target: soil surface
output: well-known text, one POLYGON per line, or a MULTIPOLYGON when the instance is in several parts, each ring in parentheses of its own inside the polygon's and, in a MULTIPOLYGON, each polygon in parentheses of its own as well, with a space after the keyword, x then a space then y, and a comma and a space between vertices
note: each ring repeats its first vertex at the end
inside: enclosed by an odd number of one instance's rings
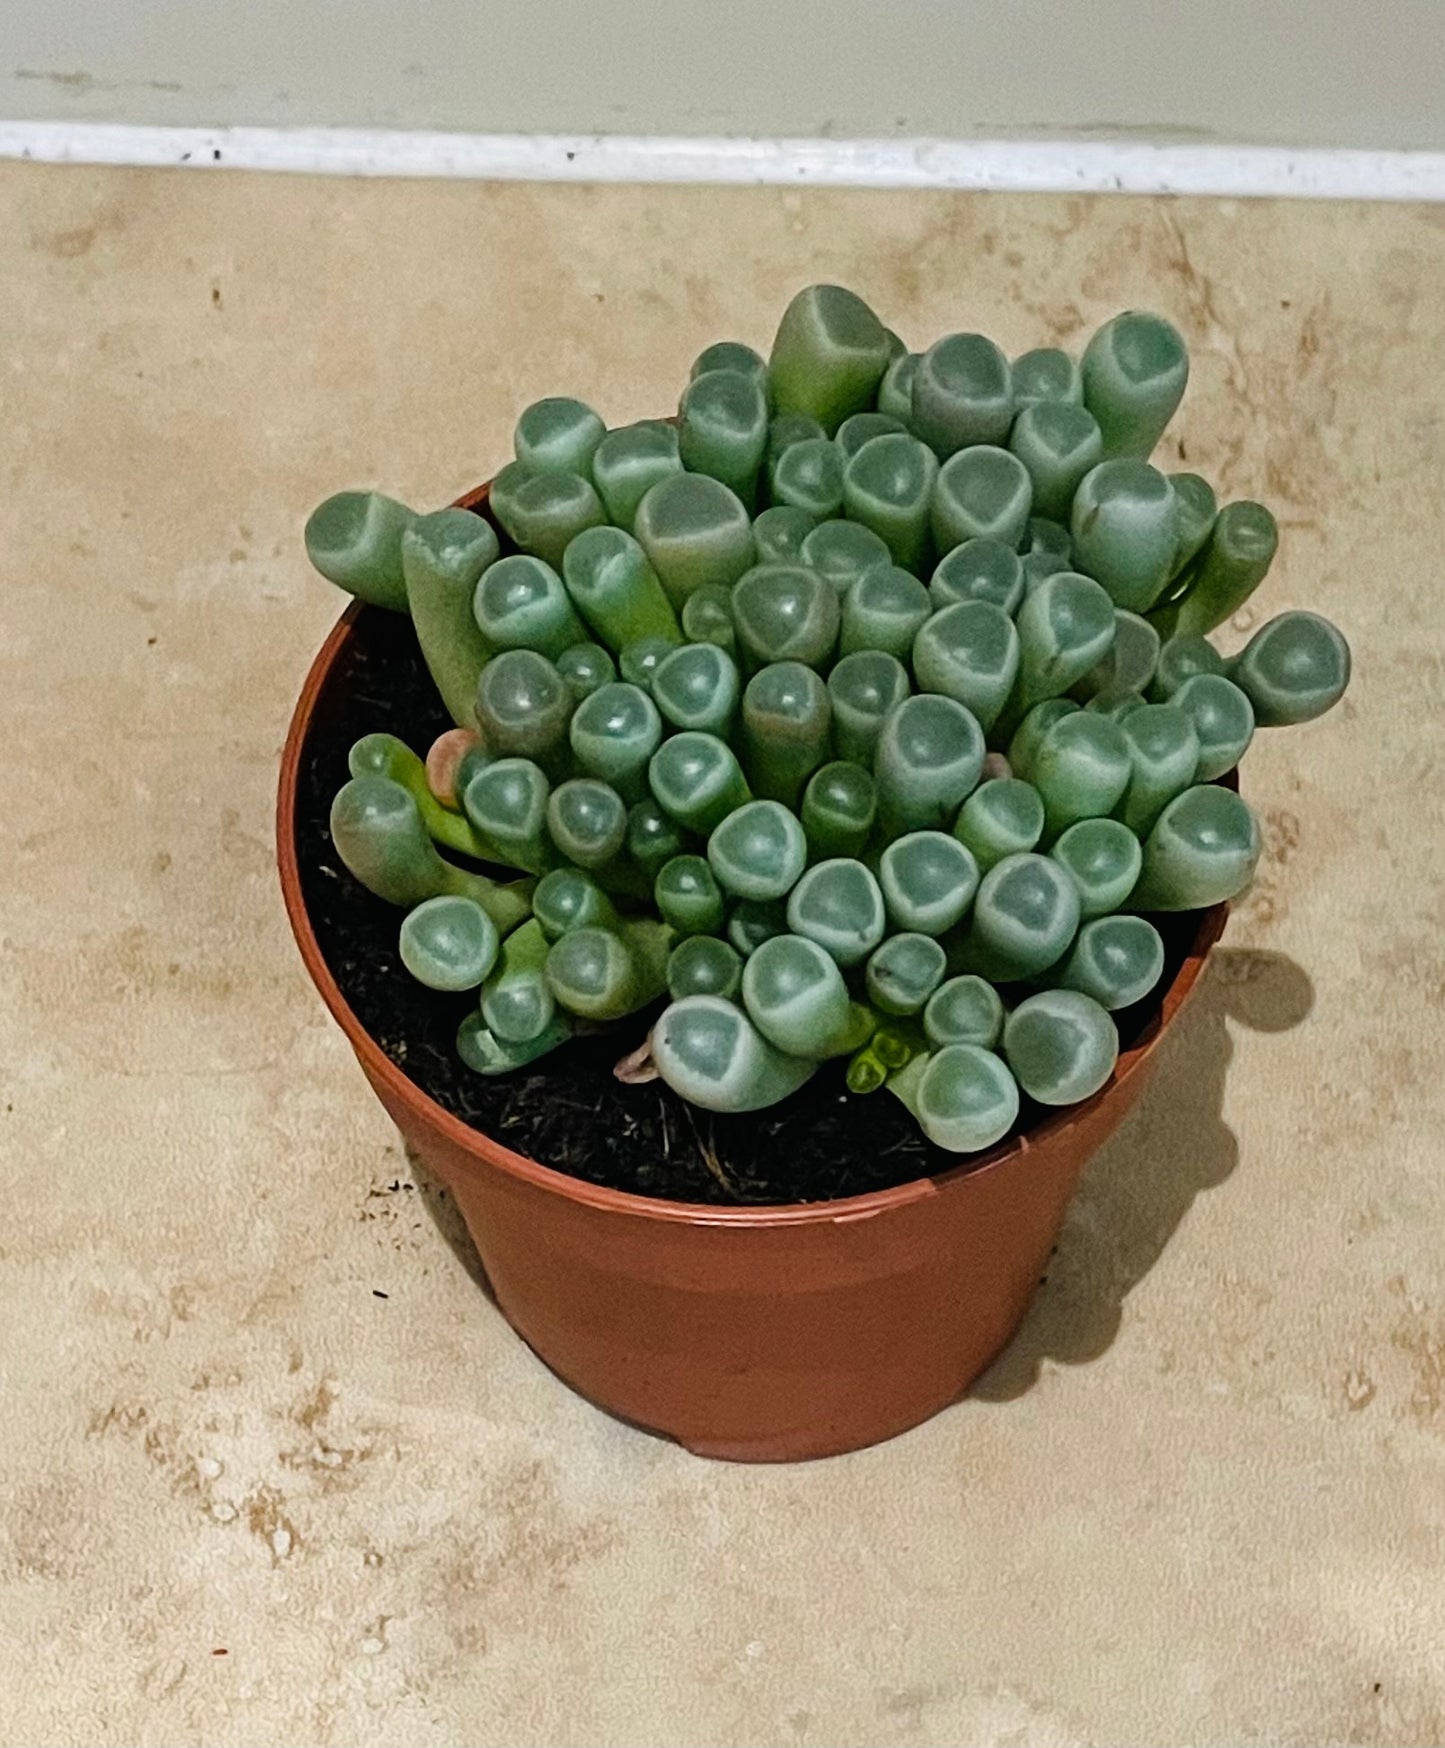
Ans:
MULTIPOLYGON (((605 1034, 573 1040, 532 1067, 500 1078, 481 1077, 463 1065, 454 1048, 456 1028, 476 997, 438 995, 409 977, 396 948, 401 912, 368 893, 342 866, 326 824, 333 795, 348 776, 347 749, 366 732, 389 730, 423 755, 436 735, 452 725, 441 707, 407 619, 369 608, 333 671, 313 721, 301 772, 296 829, 303 895, 321 951, 349 1005, 386 1054, 438 1105, 525 1156, 578 1178, 634 1193, 691 1203, 752 1204, 811 1202, 864 1194, 957 1168, 968 1161, 930 1145, 902 1105, 885 1090, 863 1098, 846 1093, 842 1062, 826 1063, 806 1086, 777 1106, 755 1113, 723 1116, 691 1107, 661 1082, 627 1087, 611 1072, 618 1058, 641 1042, 657 1010, 633 1016, 605 1034)), ((1197 928, 1196 917, 1159 921, 1168 957, 1162 990, 1177 971, 1197 928)), ((1157 1001, 1117 1014, 1122 1044, 1133 1044, 1157 1022, 1157 1001)), ((1049 1114, 1025 1101, 1018 1128, 1026 1129, 1049 1114)))

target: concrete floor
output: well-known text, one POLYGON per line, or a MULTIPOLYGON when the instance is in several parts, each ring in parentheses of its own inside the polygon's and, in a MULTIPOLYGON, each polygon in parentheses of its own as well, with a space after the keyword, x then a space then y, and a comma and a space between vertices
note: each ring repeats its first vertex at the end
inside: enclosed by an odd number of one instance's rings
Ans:
POLYGON ((0 1255, 0 1738, 65 1744, 1416 1744, 1445 1742, 1445 888, 1441 748, 1445 212, 1176 201, 360 183, 10 166, 1 172, 0 733, 12 759, 0 825, 0 1153, 7 1186, 0 1255), (1197 362, 1177 452, 1232 494, 1266 497, 1285 523, 1284 553, 1257 606, 1318 605, 1355 643, 1356 690, 1330 719, 1260 740, 1246 782, 1267 826, 1268 858, 1142 1109, 1091 1167, 1037 1306, 974 1398, 892 1445, 813 1467, 756 1470, 710 1465, 595 1413, 545 1373, 480 1294, 304 975, 282 919, 269 834, 275 765, 293 694, 339 602, 299 555, 302 516, 328 490, 374 481, 416 502, 441 503, 502 460, 515 409, 542 392, 578 391, 616 420, 666 409, 699 346, 725 334, 765 343, 786 296, 814 277, 856 284, 913 344, 951 327, 982 326, 1009 348, 1079 337, 1118 306, 1158 306, 1186 329, 1197 362))

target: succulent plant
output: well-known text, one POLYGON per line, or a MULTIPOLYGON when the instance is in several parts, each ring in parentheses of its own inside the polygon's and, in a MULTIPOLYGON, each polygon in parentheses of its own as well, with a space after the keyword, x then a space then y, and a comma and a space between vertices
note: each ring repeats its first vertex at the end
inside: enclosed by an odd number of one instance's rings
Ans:
POLYGON ((973 1153, 1006 1137, 1028 1105, 1071 1105, 1106 1084, 1120 1045, 1113 1014, 1149 999, 1167 969, 1157 914, 1214 906, 1246 889, 1261 850, 1258 823, 1227 777, 1259 730, 1312 719, 1338 700, 1349 681, 1349 648, 1335 627, 1309 611, 1283 612, 1227 657, 1207 637, 1241 608, 1274 559, 1279 529, 1261 504, 1225 504, 1197 474, 1160 472, 1148 460, 1188 381, 1184 341, 1162 317, 1126 311, 1094 334, 1080 360, 1048 347, 1009 360, 986 336, 960 332, 910 354, 853 292, 814 285, 789 304, 768 357, 730 340, 699 353, 673 418, 609 429, 584 402, 557 396, 526 408, 485 510, 418 513, 376 492, 339 493, 311 515, 305 545, 320 572, 367 603, 408 613, 453 728, 424 756, 385 733, 358 741, 330 820, 337 852, 356 879, 402 910, 399 949, 406 970, 438 993, 477 992, 456 1047, 477 1073, 499 1074, 536 1060, 582 1029, 613 1026, 633 1068, 638 1029, 648 1029, 651 1066, 681 1097, 718 1112, 752 1110, 789 1096, 834 1057, 856 1097, 887 1087, 940 1148, 973 1153))

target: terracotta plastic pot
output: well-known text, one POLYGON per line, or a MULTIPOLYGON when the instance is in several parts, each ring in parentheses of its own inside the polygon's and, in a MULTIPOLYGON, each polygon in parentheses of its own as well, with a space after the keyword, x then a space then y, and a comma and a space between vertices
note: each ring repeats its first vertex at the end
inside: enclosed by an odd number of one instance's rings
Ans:
POLYGON ((429 1098, 381 1051, 350 1009, 322 955, 303 902, 294 821, 312 721, 324 706, 336 664, 363 608, 344 614, 316 658, 295 711, 284 751, 278 805, 278 856, 286 909, 306 966, 372 1086, 404 1137, 457 1199, 503 1313, 539 1356, 579 1393, 618 1416, 674 1438, 699 1455, 744 1461, 813 1459, 866 1446, 917 1425, 953 1402, 1009 1340, 1036 1288, 1082 1167, 1139 1098, 1160 1036, 1178 1013, 1223 928, 1227 906, 1202 913, 1193 947, 1162 998, 1159 1018, 1095 1097, 959 1169, 882 1192, 828 1203, 730 1209, 649 1199, 588 1184, 519 1155, 453 1116, 429 1098))

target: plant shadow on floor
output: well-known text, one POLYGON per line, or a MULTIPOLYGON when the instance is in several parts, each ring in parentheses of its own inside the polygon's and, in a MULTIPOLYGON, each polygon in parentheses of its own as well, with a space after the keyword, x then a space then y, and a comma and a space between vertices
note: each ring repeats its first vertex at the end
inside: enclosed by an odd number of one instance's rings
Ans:
POLYGON ((1285 1031, 1303 1022, 1313 1006, 1313 988, 1304 970, 1283 954, 1267 950, 1216 948, 1205 977, 1160 1049, 1153 1079, 1121 1128, 1088 1164, 1038 1294, 1014 1338, 966 1394, 990 1402, 1014 1401, 1037 1383, 1045 1361, 1078 1365, 1100 1358, 1118 1334, 1125 1299, 1158 1261, 1197 1195, 1226 1181, 1238 1162, 1239 1142, 1222 1117, 1225 1080, 1233 1049, 1228 1020, 1264 1034, 1285 1031))
POLYGON ((483 1263, 453 1194, 435 1175, 410 1143, 404 1143, 405 1156, 423 1206, 438 1232, 471 1279, 480 1287, 489 1301, 495 1306, 497 1301, 483 1263))

